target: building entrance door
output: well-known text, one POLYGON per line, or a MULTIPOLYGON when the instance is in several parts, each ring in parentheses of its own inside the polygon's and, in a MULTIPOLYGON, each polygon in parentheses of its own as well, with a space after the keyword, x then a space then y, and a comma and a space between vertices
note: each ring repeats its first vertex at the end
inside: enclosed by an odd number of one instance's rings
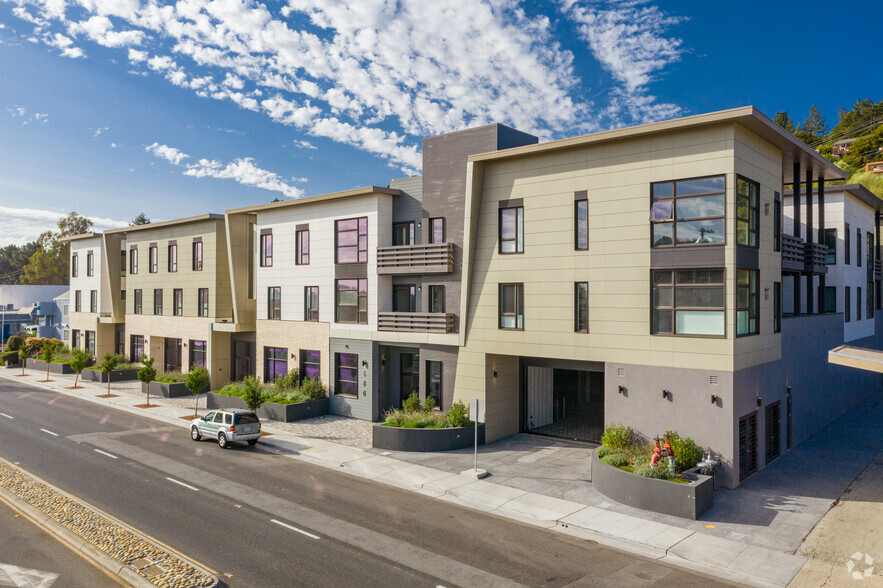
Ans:
POLYGON ((419 353, 400 353, 400 399, 403 403, 413 392, 419 392, 419 353))
POLYGON ((180 339, 164 338, 164 349, 165 365, 164 370, 168 372, 181 372, 182 352, 182 340, 180 339))
POLYGON ((598 372, 528 366, 525 373, 526 397, 524 430, 528 432, 583 441, 599 442, 603 432, 604 406, 604 373, 598 372))
POLYGON ((243 379, 247 376, 254 376, 255 369, 254 344, 248 341, 234 341, 234 350, 233 380, 238 381, 243 379))

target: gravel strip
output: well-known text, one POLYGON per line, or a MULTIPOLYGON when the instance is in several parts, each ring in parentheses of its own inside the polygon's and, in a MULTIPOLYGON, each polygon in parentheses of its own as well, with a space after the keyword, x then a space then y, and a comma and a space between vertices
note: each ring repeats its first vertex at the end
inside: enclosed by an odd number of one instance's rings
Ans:
POLYGON ((136 534, 128 529, 30 476, 21 470, 0 460, 0 486, 51 518, 77 536, 156 586, 164 588, 181 587, 201 588, 217 585, 217 580, 176 555, 136 534))

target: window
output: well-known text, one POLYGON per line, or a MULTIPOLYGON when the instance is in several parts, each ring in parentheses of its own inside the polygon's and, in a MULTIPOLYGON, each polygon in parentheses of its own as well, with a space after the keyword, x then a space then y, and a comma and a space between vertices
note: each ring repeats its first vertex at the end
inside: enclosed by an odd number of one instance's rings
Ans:
POLYGON ((857 286, 856 291, 856 302, 855 306, 856 314, 856 321, 862 320, 862 288, 857 286))
POLYGON ((183 316, 183 289, 173 289, 173 316, 183 316))
POLYGON ((431 243, 444 243, 446 238, 445 229, 445 218, 441 217, 429 219, 430 228, 429 241, 431 243))
POLYGON ((74 312, 81 312, 82 306, 82 291, 76 289, 74 297, 74 312))
POLYGON ((780 409, 781 403, 778 401, 765 407, 765 463, 768 464, 780 456, 781 446, 781 430, 780 409))
POLYGON ((310 233, 309 229, 296 230, 296 265, 308 265, 310 262, 310 233))
POLYGON ((429 312, 434 313, 441 313, 445 312, 445 285, 430 285, 428 291, 428 298, 429 312))
POLYGON ((725 336, 725 289, 723 269, 693 269, 689 270, 652 270, 651 334, 702 335, 725 336))
POLYGON ((865 291, 866 293, 866 309, 865 316, 868 320, 874 317, 874 295, 873 282, 867 282, 865 291))
POLYGON ((773 333, 781 333, 782 304, 782 293, 781 282, 774 282, 773 303, 773 333))
POLYGON ((154 315, 163 315, 163 289, 154 289, 154 315))
POLYGON ((281 320, 281 287, 268 287, 268 295, 267 318, 269 320, 281 320))
POLYGON ((69 314, 69 304, 64 304, 62 307, 62 314, 63 318, 68 318, 69 314))
POLYGON ((759 184, 741 177, 737 177, 736 204, 736 215, 737 221, 736 226, 737 244, 752 247, 758 247, 759 201, 759 184))
POLYGON ((97 290, 90 290, 90 313, 96 313, 98 309, 97 308, 97 290))
POLYGON ((126 252, 124 249, 120 251, 120 273, 121 277, 126 277, 126 252))
POLYGON ((393 285, 393 312, 416 312, 416 285, 393 285))
POLYGON ((358 263, 367 262, 367 217, 335 221, 336 263, 358 263))
POLYGON ((71 348, 80 348, 80 330, 71 330, 71 348))
POLYGON ((88 252, 87 254, 86 275, 91 278, 94 274, 94 255, 92 252, 88 252))
POLYGON ((737 335, 752 335, 759 333, 758 317, 759 307, 758 284, 758 270, 737 269, 737 276, 736 293, 737 297, 736 312, 736 321, 737 335))
POLYGON ((575 250, 588 250, 588 199, 575 200, 575 250))
POLYGON ((844 305, 844 320, 847 324, 851 321, 851 289, 849 286, 845 286, 844 305))
POLYGON ((260 235, 260 267, 271 267, 273 264, 273 237, 272 233, 268 232, 260 235))
POLYGON ((500 284, 499 289, 499 329, 523 330, 523 323, 524 319, 523 308, 523 302, 524 298, 523 289, 523 284, 520 283, 516 284, 500 284))
POLYGON ((155 245, 150 245, 148 250, 149 254, 149 273, 158 273, 158 247, 155 245))
POLYGON ((304 321, 316 322, 319 321, 319 286, 308 286, 304 288, 304 321))
POLYGON ((203 317, 209 317, 209 292, 208 288, 198 288, 198 316, 203 317))
POLYGON ((207 343, 203 340, 189 340, 190 347, 189 362, 191 369, 199 367, 206 368, 206 357, 207 343))
POLYGON ((780 194, 779 192, 774 192, 774 238, 773 243, 774 247, 774 251, 781 251, 782 221, 782 206, 780 194))
POLYGON ((78 277, 78 254, 73 254, 71 258, 71 277, 78 277))
POLYGON ((501 208, 499 212, 499 252, 502 254, 523 253, 524 249, 523 220, 523 207, 514 207, 512 208, 501 208))
POLYGON ((825 292, 824 307, 825 313, 835 313, 837 304, 836 303, 836 286, 825 286, 825 292))
POLYGON ((725 234, 725 176, 715 176, 688 180, 665 182, 651 184, 651 241, 653 247, 658 247, 700 244, 724 244, 725 234))
POLYGON ((286 375, 288 371, 287 364, 288 348, 264 347, 265 366, 264 375, 264 381, 268 383, 274 382, 277 377, 286 375))
POLYGON ((862 264, 861 233, 861 228, 856 228, 856 266, 861 268, 862 264))
POLYGON ((836 228, 826 228, 824 235, 826 250, 826 265, 832 265, 836 264, 836 250, 837 232, 836 228))
POLYGON ((300 375, 302 380, 307 379, 321 379, 320 358, 320 352, 317 350, 306 350, 302 349, 300 352, 300 375))
POLYGON ((138 273, 138 251, 137 247, 133 247, 130 249, 129 266, 129 274, 134 275, 138 273))
POLYGON ((426 399, 432 398, 434 401, 434 406, 441 409, 442 405, 442 389, 443 366, 441 361, 434 361, 426 360, 426 399))
POLYGON ((577 282, 575 285, 574 297, 575 315, 575 324, 574 328, 575 332, 584 333, 589 333, 588 312, 589 308, 588 297, 588 282, 577 282))
POLYGON ((367 324, 367 279, 351 279, 349 280, 336 280, 336 322, 343 323, 352 323, 367 324))
POLYGON ((177 256, 178 258, 177 243, 170 243, 168 246, 168 270, 171 274, 177 272, 177 256))
POLYGON ((393 246, 407 245, 415 244, 415 223, 411 221, 409 222, 401 222, 393 224, 393 246))
POLYGON ((346 396, 354 398, 358 398, 358 355, 350 353, 336 353, 335 388, 335 395, 346 396))
POLYGON ((139 362, 144 355, 144 337, 141 335, 131 335, 131 343, 130 356, 133 363, 139 362))
POLYGON ((851 235, 849 223, 845 223, 844 240, 844 265, 850 265, 851 249, 851 235))
POLYGON ((202 271, 203 267, 203 244, 201 240, 199 241, 194 241, 192 245, 192 271, 202 271))
POLYGON ((133 299, 133 306, 134 314, 142 314, 142 289, 135 289, 133 299))
POLYGON ((94 356, 96 347, 95 331, 87 330, 85 333, 85 350, 91 352, 94 356))
POLYGON ((870 232, 866 232, 866 264, 868 280, 873 282, 874 276, 874 235, 870 232))

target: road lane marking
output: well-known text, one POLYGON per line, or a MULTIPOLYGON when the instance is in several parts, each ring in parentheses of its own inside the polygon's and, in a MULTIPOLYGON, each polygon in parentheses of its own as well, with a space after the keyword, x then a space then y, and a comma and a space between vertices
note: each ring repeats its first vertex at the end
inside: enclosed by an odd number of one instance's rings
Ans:
POLYGON ((46 429, 40 428, 41 431, 56 437, 59 436, 57 433, 50 431, 46 429))
POLYGON ((174 483, 192 490, 195 491, 199 491, 199 489, 195 487, 180 481, 174 479, 169 477, 166 477, 167 480, 174 483))
POLYGON ((14 419, 14 417, 9 415, 5 413, 0 413, 0 416, 2 416, 9 419, 14 419))
POLYGON ((101 454, 114 459, 118 459, 118 456, 109 453, 101 450, 99 449, 94 449, 94 451, 101 454))
POLYGON ((314 539, 320 539, 320 537, 308 532, 287 524, 275 519, 271 519, 271 522, 286 528, 314 539))

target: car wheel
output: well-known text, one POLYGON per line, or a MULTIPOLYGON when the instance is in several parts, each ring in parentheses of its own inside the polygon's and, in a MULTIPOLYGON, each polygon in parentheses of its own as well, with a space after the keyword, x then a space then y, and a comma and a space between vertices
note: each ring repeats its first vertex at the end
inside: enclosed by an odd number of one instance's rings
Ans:
POLYGON ((198 441, 201 439, 201 435, 199 431, 198 427, 195 426, 191 428, 191 437, 193 441, 198 441))
POLYGON ((226 435, 222 432, 221 432, 218 437, 218 442, 219 446, 223 449, 227 448, 229 445, 226 435))
POLYGON ((250 446, 254 446, 257 442, 259 440, 255 439, 251 439, 247 441, 250 446))

